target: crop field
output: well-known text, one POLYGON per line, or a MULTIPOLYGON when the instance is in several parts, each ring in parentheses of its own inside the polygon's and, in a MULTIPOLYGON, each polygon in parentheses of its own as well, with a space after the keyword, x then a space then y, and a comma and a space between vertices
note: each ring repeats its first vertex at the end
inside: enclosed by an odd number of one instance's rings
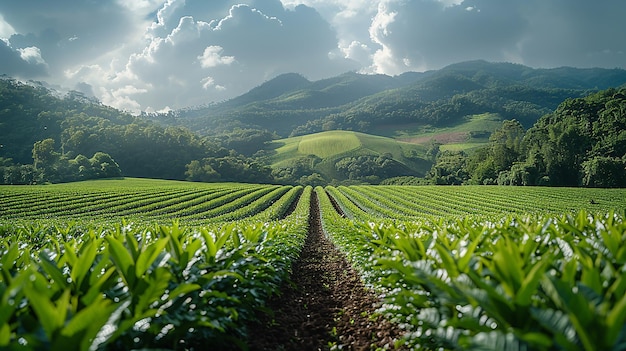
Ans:
MULTIPOLYGON (((626 190, 479 186, 473 187, 328 186, 324 188, 245 184, 214 184, 136 179, 123 179, 40 186, 0 186, 0 348, 29 350, 46 349, 114 350, 119 349, 199 349, 211 343, 216 349, 245 349, 255 342, 248 339, 247 326, 261 314, 273 314, 266 306, 290 279, 291 267, 306 246, 313 203, 324 233, 348 260, 369 289, 382 299, 377 312, 402 331, 403 336, 387 347, 432 350, 620 350, 626 345, 626 225, 623 220, 626 207, 626 190)), ((337 340, 321 346, 326 349, 348 347, 337 340)), ((331 325, 328 335, 338 332, 331 325)))
POLYGON ((503 350, 597 350, 622 349, 626 340, 626 225, 624 221, 624 190, 559 189, 549 188, 520 189, 488 188, 377 187, 363 186, 317 189, 325 229, 373 289, 383 290, 386 303, 381 310, 406 330, 405 343, 414 349, 503 350))
POLYGON ((91 181, 78 183, 51 185, 40 187, 7 186, 2 188, 2 201, 0 205, 1 220, 83 220, 99 222, 117 218, 131 219, 136 222, 141 221, 167 223, 176 218, 187 225, 221 222, 249 218, 253 218, 260 221, 277 219, 285 213, 288 207, 302 191, 302 187, 267 185, 235 184, 209 184, 137 179, 91 181))
POLYGON ((541 187, 455 186, 449 187, 431 186, 341 186, 337 188, 330 186, 325 189, 334 197, 341 200, 340 205, 343 211, 352 218, 363 220, 374 218, 385 218, 409 220, 440 219, 452 219, 467 217, 496 220, 508 214, 528 215, 532 214, 555 215, 575 213, 583 209, 593 213, 605 213, 611 209, 626 210, 626 190, 622 189, 558 188, 541 187))

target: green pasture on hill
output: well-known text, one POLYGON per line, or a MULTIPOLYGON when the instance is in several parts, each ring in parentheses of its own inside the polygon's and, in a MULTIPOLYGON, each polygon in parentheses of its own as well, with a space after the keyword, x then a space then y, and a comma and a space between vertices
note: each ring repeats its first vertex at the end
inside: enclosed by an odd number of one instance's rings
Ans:
POLYGON ((354 132, 338 131, 330 131, 326 132, 303 136, 298 145, 298 152, 302 154, 309 154, 324 158, 352 151, 362 146, 361 141, 354 132))
POLYGON ((491 133, 502 125, 502 118, 499 114, 485 113, 466 117, 462 123, 452 126, 440 128, 436 127, 411 125, 382 127, 377 131, 380 135, 369 134, 351 131, 335 130, 277 140, 270 144, 270 149, 274 154, 267 159, 273 168, 288 167, 291 163, 299 158, 311 155, 318 156, 321 160, 318 172, 330 178, 336 177, 333 170, 334 165, 341 157, 353 157, 363 155, 379 155, 387 153, 391 154, 395 160, 405 165, 418 174, 423 174, 429 170, 431 164, 425 160, 427 150, 434 141, 441 144, 441 150, 468 151, 488 144, 491 133))
POLYGON ((486 145, 489 141, 489 137, 492 132, 501 127, 503 119, 500 115, 491 113, 482 114, 467 116, 462 123, 452 126, 440 128, 428 126, 418 126, 414 128, 407 126, 399 131, 396 130, 392 137, 401 141, 427 146, 434 141, 442 144, 441 150, 461 150, 466 151, 486 145))
POLYGON ((335 174, 334 166, 336 162, 345 157, 356 157, 364 155, 374 155, 391 154, 394 159, 413 171, 417 174, 423 174, 430 169, 430 163, 424 159, 426 146, 403 142, 390 138, 357 132, 336 130, 278 140, 273 142, 269 148, 273 148, 274 154, 267 159, 273 168, 287 167, 300 158, 312 155, 321 158, 316 170, 330 179, 340 179, 339 175, 335 174))

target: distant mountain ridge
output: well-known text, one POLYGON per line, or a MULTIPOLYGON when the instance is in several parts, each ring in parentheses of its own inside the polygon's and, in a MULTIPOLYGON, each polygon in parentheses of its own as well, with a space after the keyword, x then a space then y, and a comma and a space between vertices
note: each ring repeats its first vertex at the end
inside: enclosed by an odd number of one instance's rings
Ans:
POLYGON ((552 111, 565 99, 585 96, 592 92, 626 84, 626 70, 593 68, 585 69, 566 67, 547 69, 536 69, 514 63, 493 63, 480 60, 457 63, 438 70, 423 72, 408 72, 397 76, 367 75, 350 72, 334 77, 311 82, 297 73, 282 74, 231 100, 207 106, 174 111, 156 118, 164 124, 188 126, 192 131, 207 135, 229 131, 238 128, 262 129, 277 133, 281 137, 300 135, 335 129, 344 129, 376 134, 379 129, 392 129, 397 125, 432 125, 437 126, 454 125, 467 116, 485 113, 495 113, 506 119, 516 118, 529 127, 541 116, 552 111))

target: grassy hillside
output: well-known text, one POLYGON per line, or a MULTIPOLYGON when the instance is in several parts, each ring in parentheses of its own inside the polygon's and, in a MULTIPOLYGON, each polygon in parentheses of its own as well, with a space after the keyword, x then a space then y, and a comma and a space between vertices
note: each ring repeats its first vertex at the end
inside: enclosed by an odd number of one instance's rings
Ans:
POLYGON ((330 157, 355 150, 363 145, 356 133, 341 131, 331 131, 304 136, 303 136, 298 144, 298 153, 303 154, 311 154, 323 158, 330 157))
POLYGON ((429 126, 425 127, 415 126, 405 126, 401 129, 395 131, 393 137, 400 141, 415 144, 422 145, 426 147, 430 146, 433 142, 441 144, 441 150, 459 150, 468 151, 486 145, 489 141, 489 137, 493 131, 499 128, 502 124, 503 119, 499 114, 485 113, 483 114, 468 116, 460 123, 454 126, 440 128, 429 126))
POLYGON ((385 137, 350 131, 328 131, 308 135, 277 140, 271 143, 268 148, 271 154, 266 160, 274 169, 291 167, 300 160, 307 157, 315 159, 315 171, 328 179, 341 179, 345 178, 335 170, 336 163, 346 158, 365 156, 380 156, 386 154, 403 166, 410 174, 423 175, 430 167, 431 163, 425 160, 427 146, 418 144, 404 142, 385 137))

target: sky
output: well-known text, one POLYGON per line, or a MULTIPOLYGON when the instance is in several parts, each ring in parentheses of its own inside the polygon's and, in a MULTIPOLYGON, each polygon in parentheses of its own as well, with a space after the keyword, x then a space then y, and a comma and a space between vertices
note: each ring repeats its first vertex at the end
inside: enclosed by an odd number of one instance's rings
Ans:
POLYGON ((537 68, 548 68, 565 66, 582 67, 626 68, 626 1, 621 0, 236 0, 11 0, 0 2, 0 73, 20 79, 46 82, 61 89, 76 90, 97 98, 105 104, 134 113, 164 111, 222 101, 239 95, 283 73, 296 72, 313 81, 352 71, 368 74, 398 75, 404 72, 433 70, 462 61, 481 59, 494 62, 513 62, 537 68))

